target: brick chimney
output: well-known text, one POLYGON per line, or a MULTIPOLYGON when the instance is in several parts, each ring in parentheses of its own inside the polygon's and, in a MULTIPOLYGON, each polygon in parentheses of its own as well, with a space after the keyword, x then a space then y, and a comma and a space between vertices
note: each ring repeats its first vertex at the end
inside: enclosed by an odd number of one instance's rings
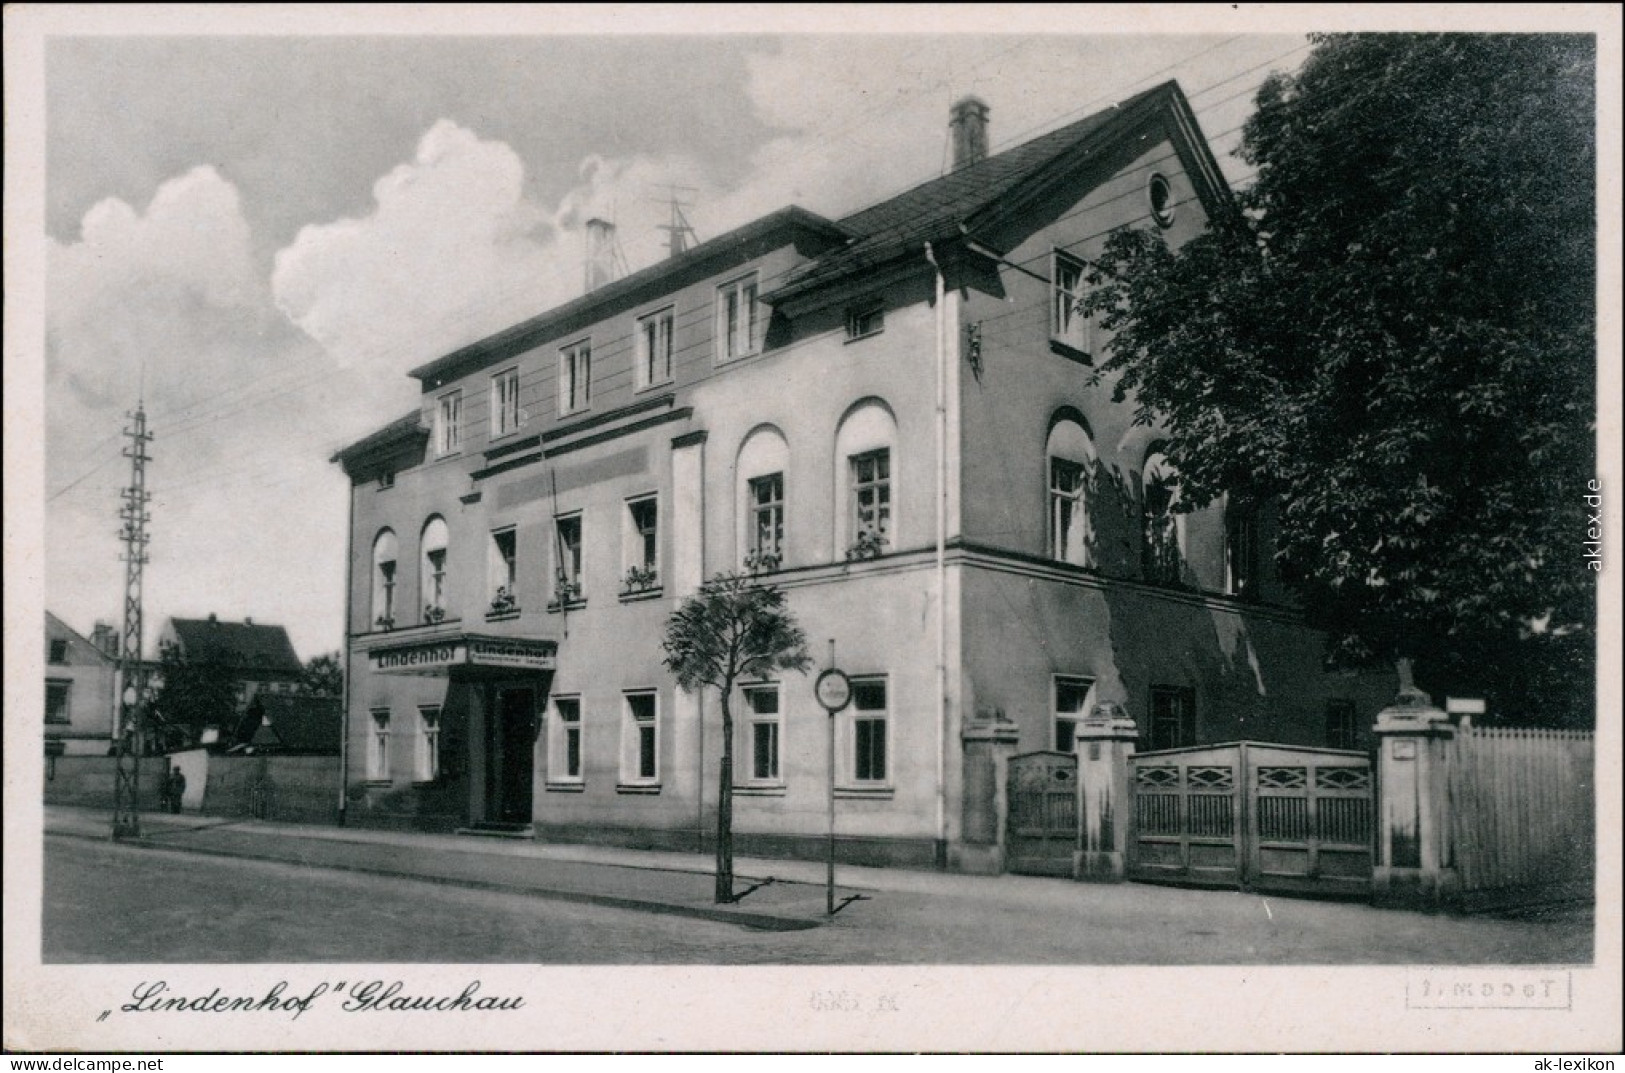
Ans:
POLYGON ((106 655, 113 657, 118 657, 119 639, 111 624, 99 621, 94 625, 90 640, 94 647, 106 655))
POLYGON ((953 141, 953 170, 958 170, 985 158, 988 151, 988 117, 990 109, 986 103, 975 96, 967 96, 953 105, 950 114, 950 129, 953 141))

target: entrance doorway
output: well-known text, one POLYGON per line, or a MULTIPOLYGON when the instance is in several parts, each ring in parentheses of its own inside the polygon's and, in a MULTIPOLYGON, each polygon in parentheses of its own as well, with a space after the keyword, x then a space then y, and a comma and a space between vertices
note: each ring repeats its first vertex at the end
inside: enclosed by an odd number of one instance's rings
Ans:
POLYGON ((526 824, 532 821, 533 781, 533 750, 536 726, 537 690, 530 686, 503 686, 491 688, 490 716, 486 721, 486 754, 488 758, 485 812, 487 822, 526 824))

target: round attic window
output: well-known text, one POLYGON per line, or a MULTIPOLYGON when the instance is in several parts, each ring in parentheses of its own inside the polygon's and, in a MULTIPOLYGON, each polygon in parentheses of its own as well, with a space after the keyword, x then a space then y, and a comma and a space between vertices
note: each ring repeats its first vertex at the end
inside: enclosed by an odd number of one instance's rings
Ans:
POLYGON ((1152 215, 1159 226, 1166 228, 1171 226, 1175 216, 1173 193, 1168 181, 1162 174, 1153 174, 1148 181, 1148 198, 1152 215))

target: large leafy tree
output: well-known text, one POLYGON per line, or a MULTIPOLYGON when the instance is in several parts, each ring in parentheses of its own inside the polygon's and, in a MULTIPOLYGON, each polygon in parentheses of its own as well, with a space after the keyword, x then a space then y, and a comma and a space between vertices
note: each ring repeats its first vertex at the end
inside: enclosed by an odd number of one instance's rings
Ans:
POLYGON ((705 582, 697 593, 685 599, 670 616, 663 642, 664 662, 685 691, 696 692, 710 686, 718 691, 722 724, 722 754, 720 759, 717 820, 715 901, 720 904, 734 901, 732 842, 733 750, 734 733, 730 702, 736 685, 744 679, 764 677, 778 670, 804 671, 810 666, 805 637, 786 604, 782 591, 749 575, 720 574, 705 582))
POLYGON ((343 694, 343 669, 341 652, 335 651, 316 656, 305 663, 299 685, 299 692, 304 695, 336 697, 343 694))
POLYGON ((1298 73, 1272 76, 1261 88, 1239 152, 1257 178, 1205 232, 1174 251, 1153 227, 1123 230, 1109 238, 1090 303, 1115 335, 1099 373, 1137 401, 1140 419, 1167 428, 1187 510, 1227 493, 1233 500, 1279 503, 1275 561, 1345 662, 1410 656, 1425 686, 1488 692, 1499 709, 1548 719, 1562 707, 1578 722, 1590 718, 1596 578, 1582 558, 1588 478, 1595 472, 1595 41, 1570 35, 1323 35, 1298 73))
POLYGON ((189 661, 178 646, 165 645, 160 652, 160 685, 153 698, 151 707, 166 748, 182 748, 199 743, 206 727, 234 727, 238 706, 239 682, 231 672, 215 663, 189 661))

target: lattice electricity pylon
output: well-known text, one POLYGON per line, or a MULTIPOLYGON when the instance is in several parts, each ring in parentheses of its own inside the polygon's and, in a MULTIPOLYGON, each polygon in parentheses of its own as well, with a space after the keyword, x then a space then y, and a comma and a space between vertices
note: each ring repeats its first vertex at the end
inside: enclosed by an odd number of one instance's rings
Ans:
POLYGON ((139 404, 123 434, 131 441, 122 453, 131 460, 131 483, 121 491, 123 502, 119 515, 124 524, 119 534, 125 548, 121 558, 126 564, 124 612, 120 659, 121 694, 119 700, 120 719, 116 732, 116 759, 112 837, 116 839, 140 837, 140 760, 145 747, 146 674, 141 652, 143 614, 142 579, 146 555, 149 494, 145 485, 146 445, 154 438, 147 429, 143 402, 139 404))
POLYGON ((669 197, 661 200, 669 205, 670 221, 667 225, 657 225, 657 229, 667 233, 667 244, 668 256, 675 257, 698 244, 697 236, 683 210, 694 207, 680 200, 679 196, 680 192, 699 193, 697 188, 667 184, 669 197))

